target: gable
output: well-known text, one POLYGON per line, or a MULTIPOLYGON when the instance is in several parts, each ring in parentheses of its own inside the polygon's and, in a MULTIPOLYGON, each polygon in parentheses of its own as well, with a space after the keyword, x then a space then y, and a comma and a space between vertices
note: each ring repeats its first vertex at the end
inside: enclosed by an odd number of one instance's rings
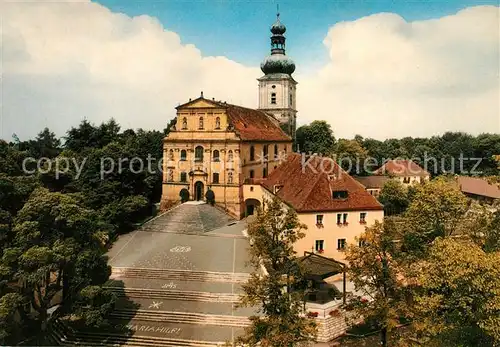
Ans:
POLYGON ((178 108, 215 108, 218 106, 214 104, 207 100, 202 99, 198 99, 180 106, 178 108))

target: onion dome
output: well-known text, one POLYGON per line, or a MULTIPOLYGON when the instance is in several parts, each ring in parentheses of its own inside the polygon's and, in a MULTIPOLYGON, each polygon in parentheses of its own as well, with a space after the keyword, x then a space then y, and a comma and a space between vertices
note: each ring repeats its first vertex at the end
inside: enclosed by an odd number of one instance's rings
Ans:
POLYGON ((265 58, 261 65, 261 69, 263 73, 266 74, 282 73, 291 75, 295 70, 295 64, 292 59, 283 54, 272 54, 265 58))
POLYGON ((271 55, 265 58, 261 65, 261 69, 264 74, 286 74, 291 75, 295 70, 295 65, 292 59, 286 56, 285 49, 285 43, 286 39, 284 35, 286 31, 285 25, 281 23, 278 12, 276 22, 271 26, 270 30, 272 34, 271 39, 271 55))
POLYGON ((271 26, 270 30, 272 34, 277 35, 282 35, 286 32, 286 28, 285 25, 280 22, 279 17, 278 17, 277 21, 271 26))

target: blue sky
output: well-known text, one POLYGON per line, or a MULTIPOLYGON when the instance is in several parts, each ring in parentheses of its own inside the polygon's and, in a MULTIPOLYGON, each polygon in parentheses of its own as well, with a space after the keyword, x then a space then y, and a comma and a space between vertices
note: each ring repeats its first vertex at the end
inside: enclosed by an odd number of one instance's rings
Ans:
POLYGON ((257 66, 269 50, 269 27, 275 20, 276 6, 279 2, 282 22, 287 25, 288 53, 302 69, 310 70, 322 66, 328 57, 322 42, 330 27, 338 21, 351 21, 374 13, 387 12, 397 13, 408 21, 437 18, 452 14, 467 7, 478 5, 498 5, 498 1, 492 0, 364 0, 330 0, 262 1, 248 0, 244 1, 210 0, 197 1, 175 0, 102 0, 98 2, 115 12, 121 12, 131 16, 146 14, 158 18, 166 29, 178 33, 183 43, 192 44, 199 48, 204 56, 215 56, 222 55, 246 65, 257 66))
MULTIPOLYGON (((98 124, 113 117, 125 128, 163 129, 175 115, 175 106, 199 95, 202 89, 207 96, 253 108, 258 107, 257 78, 263 75, 258 66, 269 51, 269 28, 276 18, 276 0, 257 1, 103 0, 98 1, 54 1, 8 2, 2 9, 3 30, 0 44, 3 53, 2 106, 0 110, 0 138, 10 138, 13 132, 23 139, 31 138, 46 126, 61 135, 84 119, 98 124)), ((350 138, 357 134, 378 139, 409 136, 432 136, 448 131, 465 131, 475 134, 486 132, 500 133, 499 78, 500 44, 498 0, 326 1, 280 1, 281 19, 287 26, 287 52, 296 62, 298 125, 324 119, 330 123, 337 137, 350 138)))

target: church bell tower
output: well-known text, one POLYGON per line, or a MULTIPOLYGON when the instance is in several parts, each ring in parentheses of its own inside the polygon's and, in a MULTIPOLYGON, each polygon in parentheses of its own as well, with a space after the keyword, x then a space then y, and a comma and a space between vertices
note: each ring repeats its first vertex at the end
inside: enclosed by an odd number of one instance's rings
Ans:
POLYGON ((280 16, 278 12, 276 21, 270 28, 271 34, 271 54, 265 58, 261 65, 261 70, 265 75, 258 79, 259 83, 259 109, 273 115, 280 122, 282 129, 295 140, 296 122, 297 113, 296 106, 296 88, 297 82, 293 79, 292 74, 295 70, 295 64, 285 53, 285 43, 286 39, 284 35, 286 31, 285 25, 280 22, 280 16))

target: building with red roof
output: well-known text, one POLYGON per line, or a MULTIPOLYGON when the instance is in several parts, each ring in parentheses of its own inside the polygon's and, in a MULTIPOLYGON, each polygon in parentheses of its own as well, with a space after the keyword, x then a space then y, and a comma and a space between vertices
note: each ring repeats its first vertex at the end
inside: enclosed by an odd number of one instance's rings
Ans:
POLYGON ((246 179, 254 179, 265 178, 278 166, 280 157, 292 151, 292 138, 283 131, 278 120, 266 112, 234 105, 219 101, 206 99, 202 96, 178 106, 176 124, 163 142, 164 154, 163 190, 161 208, 165 209, 178 202, 182 193, 189 200, 206 200, 210 190, 214 201, 235 217, 239 218, 244 215, 241 186, 246 179))
POLYGON ((256 206, 261 206, 264 199, 271 199, 276 195, 287 206, 294 209, 297 213, 301 222, 307 225, 306 236, 295 244, 295 249, 300 255, 305 251, 311 251, 321 253, 325 256, 340 260, 343 259, 343 252, 347 244, 355 243, 357 238, 364 232, 365 227, 383 220, 383 206, 360 184, 331 159, 317 156, 307 156, 292 152, 265 180, 253 180, 244 185, 244 192, 245 204, 248 214, 252 214, 256 206))
POLYGON ((374 172, 374 175, 387 175, 399 179, 402 183, 407 184, 412 184, 416 182, 420 182, 430 179, 430 173, 426 170, 413 161, 411 160, 396 159, 386 161, 381 167, 374 172))

